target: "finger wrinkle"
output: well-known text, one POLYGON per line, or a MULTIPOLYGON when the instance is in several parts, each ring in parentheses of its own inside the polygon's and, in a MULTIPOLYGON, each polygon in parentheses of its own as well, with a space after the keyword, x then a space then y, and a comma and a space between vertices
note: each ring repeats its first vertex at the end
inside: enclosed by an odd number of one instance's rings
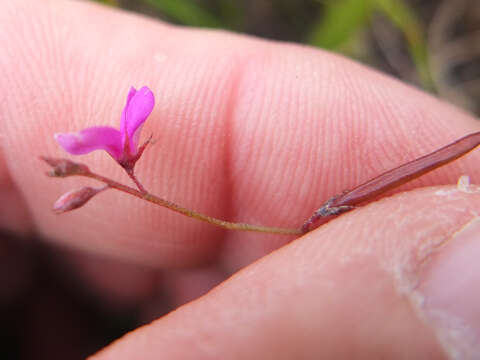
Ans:
POLYGON ((232 123, 235 119, 235 115, 238 110, 238 103, 241 95, 241 85, 250 59, 251 53, 244 56, 234 56, 235 64, 232 71, 229 75, 229 88, 227 93, 225 106, 226 110, 224 114, 223 143, 223 187, 225 203, 224 202, 225 217, 235 221, 239 204, 234 202, 234 196, 236 189, 235 185, 236 181, 234 170, 232 166, 236 157, 237 148, 235 148, 234 139, 235 134, 234 127, 232 123))
POLYGON ((335 243, 301 243, 312 248, 310 252, 322 254, 318 261, 323 261, 330 256, 334 256, 346 262, 357 257, 374 254, 385 270, 393 274, 411 289, 415 283, 415 275, 420 263, 456 231, 480 212, 480 192, 468 193, 458 190, 452 186, 444 186, 419 189, 395 195, 359 208, 332 221, 316 230, 325 238, 335 238, 335 243), (448 194, 439 195, 439 191, 448 191, 448 194), (350 239, 363 239, 359 242, 355 242, 350 239))
POLYGON ((31 214, 28 208, 24 198, 18 188, 14 183, 9 173, 9 170, 2 153, 2 147, 0 143, 0 199, 3 199, 0 203, 0 227, 19 234, 26 234, 32 231, 33 226, 31 214))

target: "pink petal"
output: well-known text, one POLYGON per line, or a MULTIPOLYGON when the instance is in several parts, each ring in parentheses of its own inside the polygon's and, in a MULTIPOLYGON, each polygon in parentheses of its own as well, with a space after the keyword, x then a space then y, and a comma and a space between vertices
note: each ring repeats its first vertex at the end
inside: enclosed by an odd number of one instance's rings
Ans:
POLYGON ((55 134, 55 138, 60 145, 68 152, 74 155, 86 154, 95 150, 102 149, 108 152, 111 156, 117 160, 121 159, 123 153, 122 138, 120 131, 111 127, 103 126, 98 127, 90 127, 76 133, 61 133, 55 134))
POLYGON ((120 131, 122 134, 122 140, 125 141, 127 136, 130 144, 130 150, 132 154, 136 154, 138 146, 138 139, 141 131, 141 127, 153 109, 155 102, 153 92, 147 87, 145 86, 137 91, 134 87, 131 88, 127 97, 126 104, 122 113, 120 127, 120 131))

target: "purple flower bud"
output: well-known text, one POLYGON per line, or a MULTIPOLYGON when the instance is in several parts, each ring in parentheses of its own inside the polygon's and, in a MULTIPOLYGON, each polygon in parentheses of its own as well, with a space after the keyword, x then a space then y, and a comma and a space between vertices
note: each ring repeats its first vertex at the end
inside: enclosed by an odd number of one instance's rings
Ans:
POLYGON ((85 164, 77 163, 67 159, 55 158, 41 156, 40 158, 52 167, 51 171, 47 173, 48 176, 57 177, 64 177, 76 175, 84 175, 90 172, 89 168, 85 164))
POLYGON ((154 105, 154 96, 152 92, 148 87, 144 86, 138 91, 132 86, 127 96, 126 104, 123 110, 120 123, 120 130, 106 126, 98 126, 87 128, 76 133, 61 133, 55 134, 56 141, 68 152, 74 155, 86 154, 92 151, 101 149, 106 151, 122 166, 127 170, 132 169, 144 150, 144 146, 139 147, 139 139, 142 126, 153 109, 154 105))
POLYGON ((73 210, 82 206, 86 203, 94 196, 109 187, 96 188, 88 187, 84 187, 76 190, 72 190, 64 194, 54 203, 53 210, 55 213, 60 214, 68 211, 73 210))

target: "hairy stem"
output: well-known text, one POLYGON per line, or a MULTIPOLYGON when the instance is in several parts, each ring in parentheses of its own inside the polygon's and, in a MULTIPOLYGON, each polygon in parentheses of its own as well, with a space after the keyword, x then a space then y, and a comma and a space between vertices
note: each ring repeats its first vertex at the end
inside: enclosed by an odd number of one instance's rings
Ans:
POLYGON ((126 170, 126 172, 128 175, 130 177, 137 187, 142 194, 146 194, 148 193, 146 190, 137 178, 134 173, 133 169, 131 170, 126 170))
POLYGON ((78 175, 95 179, 104 183, 110 187, 163 207, 165 207, 171 210, 186 216, 231 230, 235 230, 270 233, 289 235, 298 235, 303 233, 300 229, 280 228, 254 225, 242 223, 238 223, 221 220, 180 206, 172 202, 161 198, 147 192, 132 173, 130 176, 140 190, 135 189, 117 182, 98 174, 89 171, 78 175))

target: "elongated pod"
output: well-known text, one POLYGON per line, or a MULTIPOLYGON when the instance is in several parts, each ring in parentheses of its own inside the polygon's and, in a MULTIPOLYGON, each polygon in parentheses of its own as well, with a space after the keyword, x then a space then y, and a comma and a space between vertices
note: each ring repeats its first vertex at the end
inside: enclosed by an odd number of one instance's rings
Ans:
POLYGON ((331 198, 308 219, 302 227, 302 232, 307 232, 312 224, 320 218, 332 215, 337 215, 352 209, 356 205, 365 201, 370 200, 392 189, 419 177, 437 168, 453 161, 469 152, 480 145, 480 132, 476 132, 459 139, 431 153, 399 166, 380 175, 350 190, 344 192, 331 198))

